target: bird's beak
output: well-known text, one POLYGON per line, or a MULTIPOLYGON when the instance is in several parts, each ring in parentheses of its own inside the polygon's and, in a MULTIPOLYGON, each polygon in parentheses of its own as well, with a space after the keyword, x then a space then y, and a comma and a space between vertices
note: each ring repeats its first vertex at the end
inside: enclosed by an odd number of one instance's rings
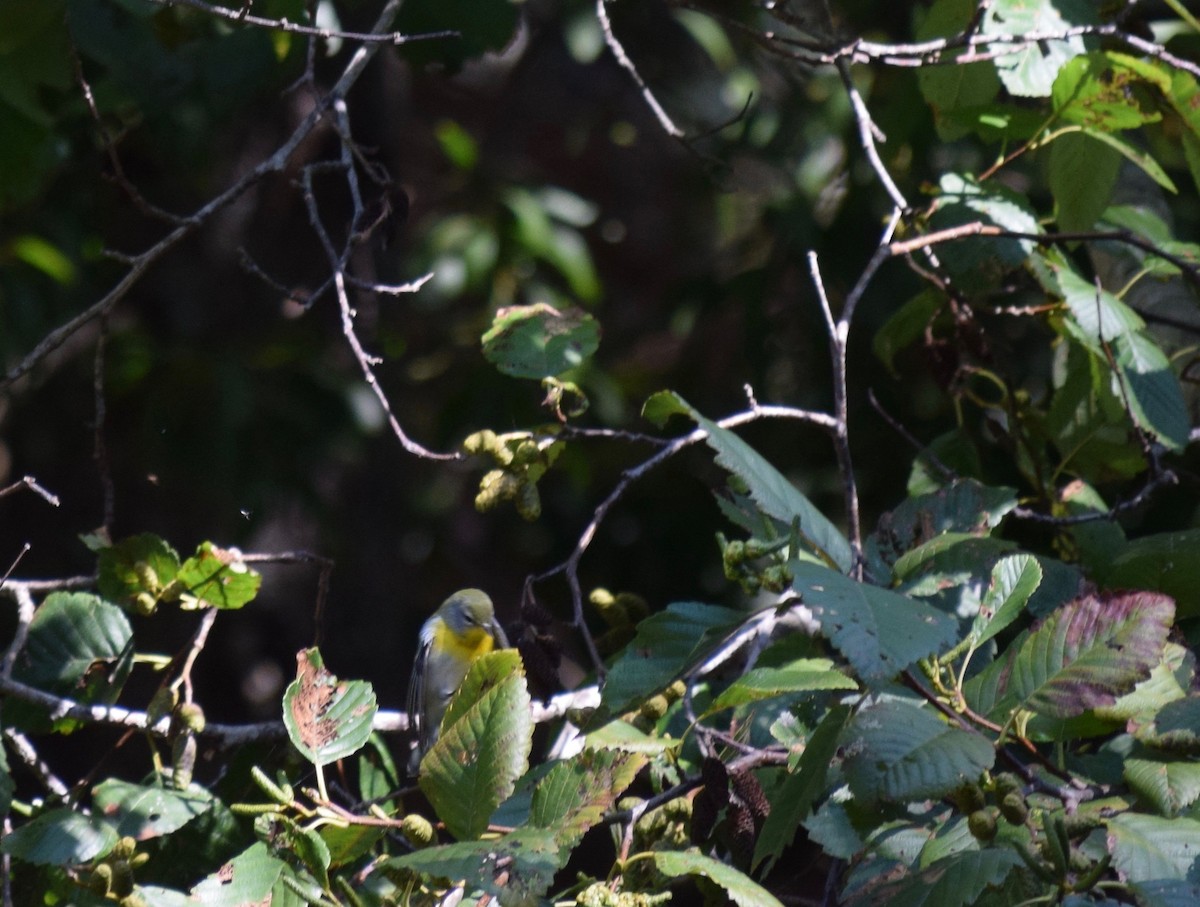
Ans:
POLYGON ((494 619, 490 622, 490 629, 495 640, 498 648, 505 649, 510 647, 507 637, 499 622, 494 619))

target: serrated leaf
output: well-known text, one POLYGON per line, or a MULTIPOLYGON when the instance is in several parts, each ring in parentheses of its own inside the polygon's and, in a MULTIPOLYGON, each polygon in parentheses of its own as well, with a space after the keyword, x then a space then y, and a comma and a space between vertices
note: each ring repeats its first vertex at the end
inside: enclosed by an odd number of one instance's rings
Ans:
POLYGON ((319 766, 350 756, 361 748, 370 736, 377 708, 375 694, 370 684, 364 681, 342 681, 325 669, 321 655, 315 647, 297 653, 297 678, 288 686, 283 698, 283 718, 291 741, 306 759, 319 766))
POLYGON ((1171 818, 1200 798, 1200 763, 1188 762, 1164 762, 1129 757, 1124 763, 1123 769, 1125 779, 1136 793, 1150 803, 1164 817, 1171 818))
POLYGON ((1107 820, 1109 851, 1113 854, 1114 864, 1122 878, 1130 882, 1148 882, 1171 879, 1192 882, 1200 881, 1200 821, 1179 817, 1168 819, 1129 812, 1117 815, 1107 820))
POLYGON ((1136 894, 1139 907, 1193 907, 1200 902, 1200 882, 1166 879, 1147 882, 1132 882, 1129 887, 1136 894))
POLYGON ((981 33, 991 36, 1016 36, 1019 43, 1009 44, 997 42, 991 46, 998 53, 1011 46, 1012 53, 1000 53, 994 61, 998 75, 1010 93, 1019 97, 1046 97, 1051 95, 1054 82, 1062 65, 1085 52, 1084 38, 1076 35, 1065 38, 1036 41, 1021 40, 1021 36, 1030 33, 1050 34, 1063 32, 1076 25, 1094 24, 1095 10, 1083 0, 997 0, 989 5, 981 23, 981 33))
POLYGON ((268 898, 276 882, 286 867, 285 863, 273 856, 264 843, 258 841, 191 889, 190 894, 192 900, 208 907, 245 907, 252 904, 269 903, 268 898))
POLYGON ((1103 345, 1129 333, 1140 331, 1146 325, 1141 317, 1132 309, 1110 292, 1086 280, 1076 273, 1066 260, 1056 253, 1047 253, 1044 259, 1054 277, 1057 291, 1061 294, 1075 321, 1081 329, 1091 351, 1103 355, 1103 345))
POLYGON ((843 575, 814 564, 793 561, 788 564, 793 577, 793 587, 821 623, 821 632, 852 666, 863 680, 869 682, 883 680, 895 675, 917 660, 952 644, 957 639, 957 623, 954 618, 927 605, 885 589, 857 582, 843 575))
POLYGON ((828 711, 808 739, 795 769, 772 797, 772 807, 758 836, 751 865, 756 870, 763 864, 762 874, 769 873, 772 865, 794 841, 797 829, 808 816, 815 801, 825 791, 827 775, 837 753, 842 732, 852 713, 847 706, 836 706, 828 711))
POLYGON ((692 412, 689 406, 674 392, 665 390, 656 392, 648 397, 643 405, 641 416, 661 429, 672 416, 679 415, 690 416, 692 412))
MULTIPOLYGON (((47 597, 35 611, 26 644, 15 662, 14 678, 22 682, 54 694, 66 696, 84 704, 116 702, 132 666, 133 647, 132 630, 122 609, 92 594, 56 592, 47 597)), ((44 720, 41 708, 9 699, 4 706, 7 723, 27 727, 41 727, 44 720)), ((77 726, 73 719, 60 719, 53 726, 64 733, 77 726)))
POLYGON ((1099 706, 1111 705, 1117 697, 1129 691, 1159 663, 1174 614, 1174 603, 1167 597, 1149 592, 1105 595, 1087 595, 1065 604, 1009 646, 1006 656, 966 683, 963 693, 971 706, 1003 721, 1015 710, 1027 710, 1052 718, 1071 718, 1099 706))
POLYGON ((0 851, 13 857, 33 864, 62 866, 84 863, 108 853, 120 837, 111 823, 97 816, 88 816, 67 808, 56 808, 43 813, 15 829, 0 841, 0 851))
POLYGON ((578 755, 554 765, 538 784, 533 795, 529 821, 531 826, 555 830, 564 862, 589 828, 597 824, 648 762, 648 755, 626 751, 585 749, 578 755))
POLYGON ((107 779, 93 789, 93 805, 114 824, 120 837, 129 836, 141 841, 172 833, 200 815, 212 808, 214 797, 207 791, 195 785, 185 792, 161 787, 134 784, 115 779, 107 779))
POLYGON ((641 621, 638 625, 636 636, 616 660, 607 675, 601 691, 602 702, 613 714, 619 714, 666 687, 689 666, 719 642, 731 630, 745 620, 747 615, 733 610, 694 602, 677 602, 641 621))
POLYGON ((1020 614, 1042 581, 1043 572, 1035 557, 1023 554, 1004 557, 993 566, 991 583, 984 597, 979 613, 974 619, 970 633, 973 646, 979 647, 1010 625, 1020 614))
POLYGON ((1068 232, 1090 231, 1108 205, 1120 169, 1121 155, 1106 143, 1084 132, 1069 132, 1058 137, 1051 143, 1049 158, 1049 183, 1055 204, 1055 219, 1060 230, 1068 232))
MULTIPOLYGON (((1000 82, 990 61, 982 61, 978 63, 920 67, 917 73, 918 85, 924 98, 933 111, 939 138, 943 141, 951 141, 964 135, 969 129, 950 114, 963 109, 970 109, 990 103, 999 91, 1000 82)), ((966 27, 975 11, 974 0, 938 0, 929 9, 916 31, 915 37, 919 41, 956 36, 966 27)), ((964 53, 961 49, 949 50, 943 59, 949 61, 964 53)))
POLYGON ((1118 337, 1113 343, 1116 363, 1122 379, 1124 392, 1121 396, 1128 399, 1130 410, 1140 428, 1148 432, 1169 449, 1179 451, 1187 445, 1190 431, 1190 418, 1180 383, 1161 348, 1146 334, 1137 333, 1118 337))
POLYGON ((224 610, 241 608, 255 597, 261 583, 261 575, 246 564, 237 549, 221 549, 206 541, 199 546, 195 555, 187 559, 179 568, 177 579, 182 588, 181 600, 185 608, 213 607, 224 610))
POLYGON ((656 851, 651 856, 658 870, 669 877, 677 877, 687 875, 704 877, 724 890, 725 894, 739 907, 782 907, 781 902, 765 889, 735 868, 712 858, 693 851, 656 851))
POLYGON ((849 544, 841 533, 788 479, 740 437, 706 418, 676 395, 678 401, 706 433, 708 446, 716 453, 716 462, 745 483, 752 499, 764 514, 787 526, 798 525, 801 539, 819 558, 847 572, 853 560, 849 544))
POLYGON ((506 307, 497 312, 492 325, 482 338, 484 356, 503 373, 514 377, 540 380, 582 365, 597 349, 600 337, 599 326, 593 317, 578 309, 559 310, 545 303, 531 305, 506 307))
POLYGON ((652 755, 656 755, 678 746, 678 741, 645 733, 628 722, 621 720, 613 720, 605 723, 600 727, 586 735, 584 741, 585 748, 598 749, 611 749, 652 755))
POLYGON ((1171 752, 1195 756, 1200 754, 1200 696, 1193 695, 1167 703, 1158 709, 1152 724, 1138 729, 1136 735, 1139 740, 1171 752))
POLYGON ((995 750, 987 738, 948 724, 930 711, 907 702, 888 700, 868 707, 857 713, 843 735, 844 773, 854 795, 867 803, 882 801, 900 803, 946 796, 969 781, 975 781, 994 764, 995 750))
POLYGON ((988 889, 1001 886, 1012 870, 1024 864, 1012 850, 999 848, 985 848, 960 852, 936 861, 914 874, 907 876, 898 882, 886 885, 873 895, 874 902, 892 907, 965 907, 977 904, 988 889))
POLYGON ((531 702, 520 657, 515 650, 500 650, 476 659, 448 708, 439 738, 420 763, 419 786, 449 831, 458 839, 476 838, 485 831, 493 811, 514 792, 516 780, 527 770, 533 730, 531 702))
POLYGON ((894 565, 905 553, 939 535, 950 533, 985 535, 991 532, 1016 505, 1015 488, 987 486, 972 479, 960 479, 943 488, 909 498, 881 519, 878 527, 866 542, 866 555, 873 571, 889 577, 894 565))
POLYGON ((560 850, 554 832, 548 829, 524 828, 492 840, 463 842, 426 848, 403 856, 390 858, 380 863, 378 868, 390 876, 398 872, 417 872, 437 879, 451 881, 464 880, 468 890, 479 889, 497 898, 502 905, 520 905, 534 902, 544 895, 561 866, 560 850))
MULTIPOLYGON (((951 173, 943 176, 939 183, 941 193, 930 222, 935 231, 975 223, 995 226, 1012 232, 1038 234, 1042 232, 1035 212, 1027 199, 1015 191, 990 183, 981 185, 974 177, 951 173)), ((941 246, 943 263, 961 286, 972 292, 984 290, 995 285, 1006 273, 1022 265, 1036 247, 1033 239, 976 236, 963 238, 941 246)))
POLYGON ((728 686, 705 711, 706 715, 736 706, 789 694, 822 690, 857 690, 857 683, 835 668, 831 660, 819 658, 797 660, 783 667, 768 667, 754 668, 728 686))
POLYGON ((829 799, 816 812, 801 823, 812 841, 819 845, 825 853, 837 859, 850 860, 864 848, 865 843, 852 821, 843 803, 829 799))

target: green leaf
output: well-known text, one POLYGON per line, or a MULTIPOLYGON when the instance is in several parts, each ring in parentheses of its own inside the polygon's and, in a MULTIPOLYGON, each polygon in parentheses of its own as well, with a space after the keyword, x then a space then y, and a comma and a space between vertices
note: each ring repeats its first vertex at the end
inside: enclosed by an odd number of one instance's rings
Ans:
POLYGON ((975 781, 994 764, 995 751, 989 739, 947 723, 930 710, 905 701, 887 700, 864 708, 856 714, 843 735, 842 746, 845 756, 843 771, 854 795, 867 803, 883 801, 898 803, 945 797, 968 781, 975 781))
POLYGON ((648 755, 614 750, 585 750, 578 755, 554 765, 538 784, 533 795, 528 825, 554 830, 559 843, 561 858, 564 864, 587 830, 598 824, 648 761, 648 755))
POLYGON ((704 877, 724 890, 727 897, 740 907, 782 907, 781 902, 747 876, 727 864, 693 851, 658 851, 650 855, 658 870, 668 877, 677 877, 687 875, 704 877))
POLYGON ((1128 886, 1136 894, 1139 907, 1193 907, 1200 902, 1200 883, 1191 881, 1163 879, 1146 882, 1133 882, 1128 886))
POLYGON ((583 364, 598 348, 600 334, 599 325, 593 317, 578 309, 559 310, 545 303, 507 307, 497 311, 491 327, 482 337, 483 355, 503 373, 511 376, 538 380, 555 376, 583 364))
POLYGON ((270 903, 269 896, 277 880, 286 867, 285 863, 273 856, 263 842, 257 842, 191 889, 190 894, 192 900, 208 907, 245 907, 245 905, 270 903))
POLYGON ((977 904, 988 889, 1000 887, 1013 869, 1024 865, 1013 850, 998 848, 986 848, 978 850, 966 850, 938 860, 897 882, 885 885, 874 893, 873 902, 893 907, 966 907, 977 904))
MULTIPOLYGON (((1105 132, 1133 129, 1162 118, 1152 97, 1144 90, 1147 85, 1146 76, 1154 74, 1133 58, 1117 53, 1096 52, 1073 58, 1059 71, 1052 88, 1052 102, 1056 114, 1061 120, 1105 132)), ((1162 91, 1169 90, 1170 78, 1155 76, 1151 84, 1162 91)))
MULTIPOLYGON (((15 662, 14 677, 24 683, 86 704, 115 702, 128 676, 132 663, 132 633, 128 620, 120 608, 92 594, 56 592, 47 597, 35 611, 26 644, 15 662)), ((23 724, 27 720, 39 726, 41 710, 10 699, 5 705, 5 714, 10 724, 23 724)), ((69 719, 60 719, 55 726, 64 731, 74 728, 76 723, 69 719)))
POLYGON ((159 535, 143 534, 127 538, 110 547, 101 549, 98 556, 98 587, 101 595, 110 600, 122 604, 131 604, 142 591, 157 598, 166 586, 176 577, 180 564, 178 554, 159 535))
POLYGON ((829 799, 816 812, 801 823, 808 833, 811 840, 820 846, 825 853, 837 859, 849 860, 856 856, 864 847, 865 843, 852 821, 844 803, 829 799))
POLYGON ((106 817, 113 821, 119 836, 129 836, 141 841, 170 834, 212 808, 214 798, 210 793, 194 784, 186 791, 134 784, 115 779, 107 779, 93 789, 93 805, 106 817))
POLYGON ((57 282, 65 286, 73 284, 76 278, 76 270, 73 261, 55 245, 41 237, 29 233, 12 239, 7 250, 12 256, 36 269, 57 282))
POLYGON ((180 567, 176 578, 182 589, 181 599, 184 607, 188 609, 210 607, 224 610, 241 608, 255 597, 261 583, 261 575, 246 564, 237 549, 221 549, 206 541, 199 546, 195 555, 187 559, 180 567))
POLYGON ((1125 779, 1136 793, 1147 801, 1163 816, 1171 818, 1200 798, 1200 764, 1193 762, 1164 762, 1129 757, 1124 763, 1123 769, 1125 779))
POLYGON ((1195 555, 1200 549, 1200 528, 1181 531, 1148 535, 1127 544, 1110 563, 1097 565, 1098 581, 1107 588, 1133 588, 1157 591, 1172 596, 1176 602, 1178 619, 1200 616, 1200 559, 1195 555))
POLYGON ((671 391, 657 391, 648 397, 643 405, 641 416, 662 429, 671 417, 677 415, 691 416, 693 411, 678 395, 671 391))
POLYGON ((620 714, 650 696, 660 692, 746 618, 744 613, 694 602, 677 602, 638 623, 636 636, 617 658, 608 673, 601 691, 602 702, 612 714, 620 714))
MULTIPOLYGON (((976 108, 990 103, 999 92, 1000 84, 993 65, 987 60, 976 63, 919 67, 917 73, 918 84, 922 95, 933 111, 939 138, 943 141, 951 141, 965 135, 969 130, 959 119, 949 115, 959 110, 976 108)), ((973 0, 935 0, 916 29, 915 36, 917 41, 956 36, 968 25, 977 7, 973 0)), ((948 63, 964 53, 961 48, 947 51, 943 59, 948 63)))
MULTIPOLYGON (((946 302, 944 294, 926 288, 910 299, 893 312, 885 323, 875 334, 872 341, 872 348, 875 355, 894 376, 899 377, 895 367, 896 356, 924 336, 939 314, 945 310, 946 302)), ((928 67, 932 70, 940 67, 928 67)))
POLYGON ((1084 40, 1079 36, 1037 41, 1021 40, 1021 36, 1030 33, 1059 33, 1075 25, 1094 24, 1095 10, 1085 0, 997 0, 988 6, 981 25, 981 33, 990 36, 1016 36, 1018 42, 1010 45, 998 42, 990 47, 1000 53, 1010 46, 1013 52, 997 56, 994 62, 998 75, 1010 93, 1019 97, 1049 97, 1060 68, 1069 61, 1085 52, 1084 40))
POLYGON ((403 856, 390 858, 379 864, 379 869, 390 875, 405 871, 421 873, 436 879, 451 881, 463 880, 468 890, 479 889, 497 898, 502 905, 521 905, 534 903, 545 894, 561 866, 561 857, 556 835, 551 829, 523 828, 509 834, 491 840, 462 842, 426 848, 403 856))
POLYGON ((679 398, 680 404, 686 407, 697 424, 706 432, 708 445, 715 451, 718 464, 745 482, 751 497, 764 514, 789 527, 798 523, 801 540, 822 560, 846 572, 851 568, 852 556, 849 544, 841 533, 794 485, 763 457, 738 436, 704 417, 679 398))
POLYGON ((43 813, 15 829, 0 841, 0 851, 11 856, 32 864, 64 866, 88 862, 109 852, 120 837, 112 824, 97 816, 90 816, 65 808, 56 808, 43 813))
POLYGON ((311 648, 297 653, 297 678, 288 686, 283 698, 283 719, 292 743, 306 759, 319 767, 349 756, 363 747, 370 735, 377 708, 375 694, 370 684, 364 681, 340 681, 324 667, 323 660, 317 648, 311 648))
POLYGON ((758 836, 751 865, 756 869, 765 862, 763 873, 769 873, 773 864, 794 841, 797 829, 808 816, 814 803, 825 792, 827 776, 836 756, 842 732, 852 713, 847 706, 836 706, 828 711, 808 739, 796 767, 772 797, 772 807, 758 836))
POLYGON ((1078 275, 1064 258, 1056 252, 1046 252, 1044 259, 1055 279, 1053 289, 1061 294, 1092 352, 1103 355, 1103 344, 1113 342, 1117 337, 1142 330, 1145 324, 1141 317, 1113 294, 1078 275))
POLYGON ((964 685, 964 695, 973 708, 1003 722, 1015 710, 1027 710, 1053 718, 1071 718, 1095 707, 1109 705, 1145 678, 1160 661, 1175 611, 1172 600, 1156 593, 1133 593, 1084 596, 1064 605, 1009 646, 1007 654, 964 685))
POLYGON ((1123 138, 1104 132, 1085 129, 1084 134, 1108 146, 1140 169, 1160 186, 1172 193, 1177 193, 1178 189, 1167 173, 1152 155, 1143 151, 1123 138))
POLYGON ((1055 204, 1055 219, 1061 231, 1068 232, 1090 231, 1108 206, 1120 167, 1121 155, 1104 142, 1084 132, 1068 132, 1057 137, 1051 145, 1049 159, 1049 183, 1055 204))
POLYGON ((706 716, 736 706, 789 694, 822 690, 858 690, 857 683, 835 668, 831 660, 820 658, 799 659, 783 667, 762 667, 752 669, 725 689, 705 711, 706 716))
POLYGON ((981 646, 1011 624, 1020 614, 1042 581, 1043 571, 1035 558, 1029 555, 1021 554, 1003 558, 993 566, 991 583, 984 597, 979 613, 974 620, 970 634, 974 647, 981 646))
POLYGON ((793 561, 788 564, 793 577, 793 587, 820 622, 822 633, 849 662, 861 678, 869 683, 890 678, 917 660, 952 644, 957 639, 957 623, 954 618, 927 605, 885 589, 857 582, 845 576, 814 564, 793 561))
POLYGON ((1190 695, 1188 697, 1169 702, 1161 707, 1155 716, 1152 725, 1141 729, 1137 733, 1138 739, 1164 750, 1195 756, 1200 755, 1200 696, 1190 695))
POLYGON ((1115 866, 1122 878, 1130 882, 1147 882, 1172 879, 1193 882, 1200 881, 1200 822, 1187 818, 1162 818, 1129 812, 1117 815, 1107 821, 1109 850, 1113 854, 1115 866))
POLYGON ((1130 410, 1140 427, 1152 435, 1168 449, 1180 452, 1189 442, 1190 418, 1179 381, 1172 369, 1166 356, 1154 340, 1145 334, 1134 333, 1117 337, 1113 343, 1116 364, 1119 371, 1130 410))
MULTIPOLYGON (((993 183, 981 184, 972 176, 949 173, 940 179, 941 194, 930 222, 935 231, 969 224, 980 223, 1019 233, 1038 234, 1042 232, 1036 214, 1025 197, 1010 189, 993 183)), ((1020 267, 1035 249, 1034 239, 969 236, 938 247, 943 263, 959 285, 972 293, 993 288, 1008 272, 1020 267)))
POLYGON ((519 653, 512 649, 492 652, 475 661, 447 709, 439 738, 422 760, 418 784, 451 834, 460 839, 476 838, 484 832, 496 807, 513 793, 516 780, 527 771, 533 731, 531 702, 519 653))
POLYGON ((609 749, 653 755, 657 755, 678 747, 678 741, 645 733, 626 721, 612 720, 605 723, 597 729, 586 734, 584 747, 594 749, 609 749))
POLYGON ((258 816, 254 826, 260 838, 271 841, 278 851, 291 853, 300 860, 304 868, 325 891, 329 888, 328 869, 332 862, 330 850, 319 829, 303 827, 290 817, 276 814, 258 816))

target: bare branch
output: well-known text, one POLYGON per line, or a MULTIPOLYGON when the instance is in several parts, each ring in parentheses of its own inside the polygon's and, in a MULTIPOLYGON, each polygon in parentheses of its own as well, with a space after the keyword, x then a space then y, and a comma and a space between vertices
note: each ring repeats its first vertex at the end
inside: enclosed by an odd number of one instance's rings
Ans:
POLYGON ((606 10, 606 0, 596 0, 596 11, 605 42, 618 62, 630 75, 638 87, 646 103, 650 108, 667 134, 677 139, 683 139, 686 135, 672 120, 641 76, 636 66, 629 57, 613 30, 606 10))

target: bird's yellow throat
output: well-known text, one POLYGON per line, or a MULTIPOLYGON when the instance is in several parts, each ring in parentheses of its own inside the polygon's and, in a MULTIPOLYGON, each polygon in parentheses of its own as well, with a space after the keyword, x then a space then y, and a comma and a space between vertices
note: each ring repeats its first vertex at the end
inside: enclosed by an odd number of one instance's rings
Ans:
POLYGON ((495 642, 492 636, 482 627, 471 627, 463 632, 457 634, 451 630, 445 621, 439 621, 435 633, 433 644, 433 651, 440 652, 469 664, 481 656, 493 650, 495 642))

